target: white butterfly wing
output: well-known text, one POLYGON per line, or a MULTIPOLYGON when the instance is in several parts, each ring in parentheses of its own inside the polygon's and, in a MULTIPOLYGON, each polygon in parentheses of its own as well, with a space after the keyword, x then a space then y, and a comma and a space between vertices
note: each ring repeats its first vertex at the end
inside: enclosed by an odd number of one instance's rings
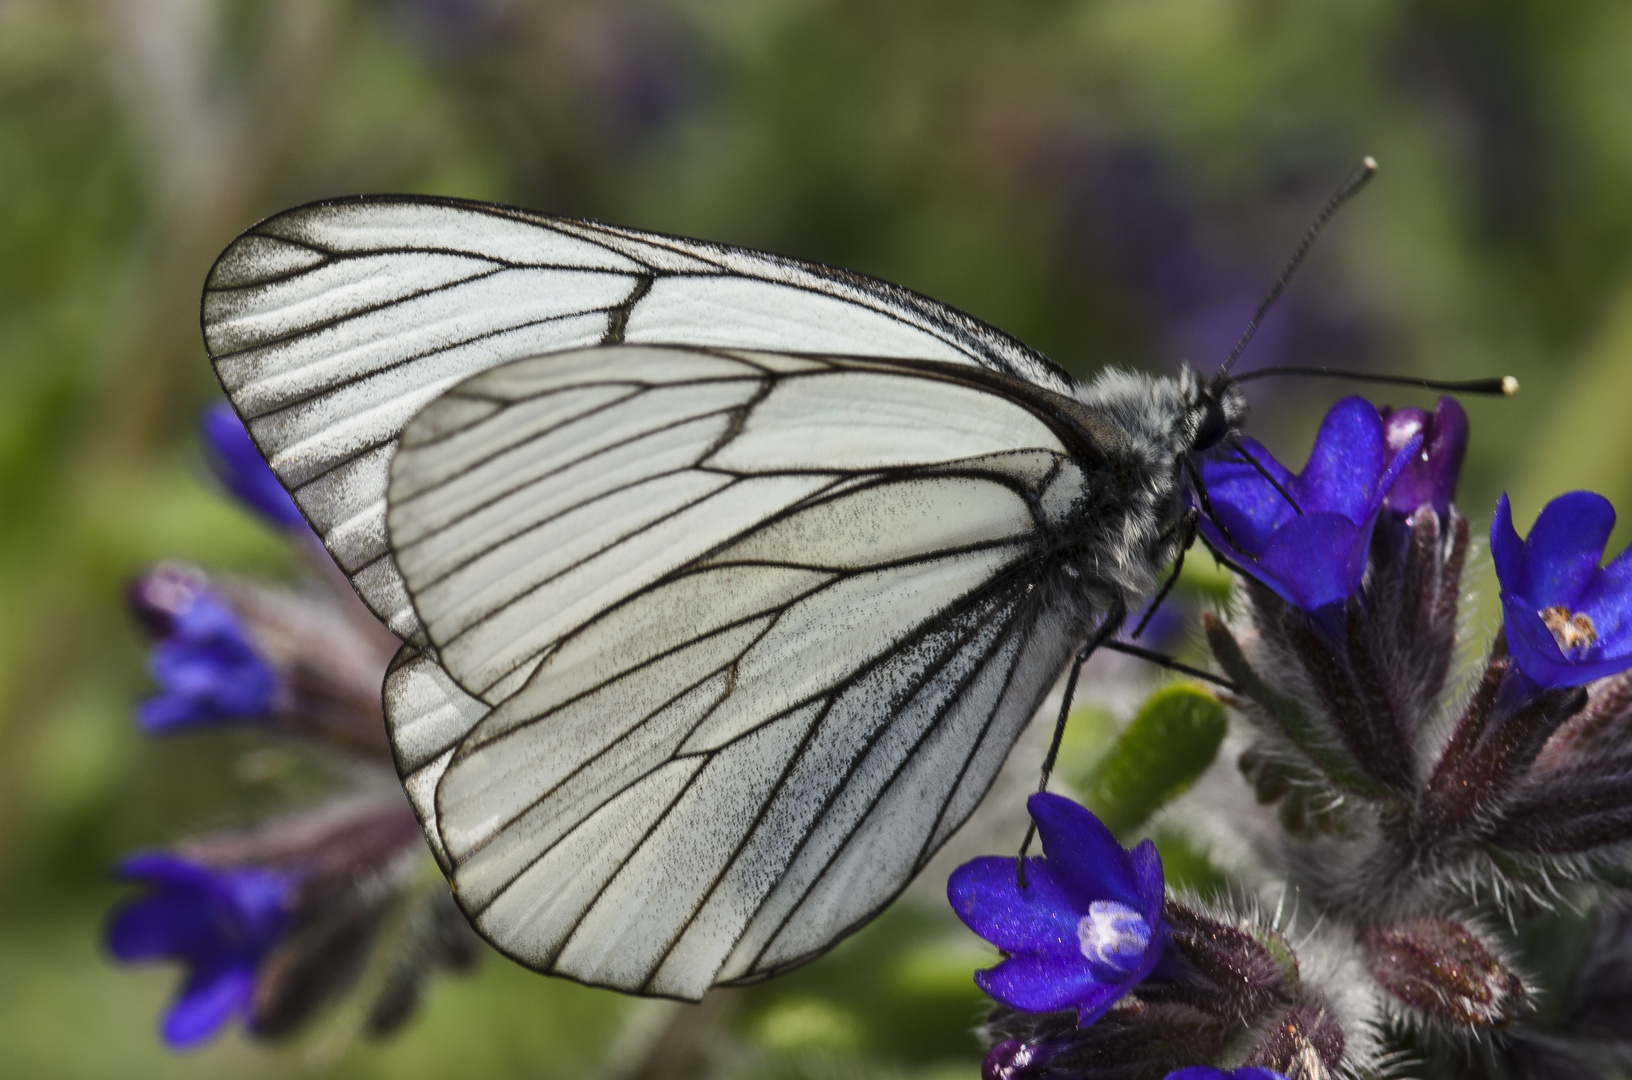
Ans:
POLYGON ((733 248, 475 203, 415 198, 364 198, 317 204, 277 215, 247 231, 224 252, 209 275, 201 309, 205 341, 220 381, 256 443, 371 609, 406 641, 425 640, 385 541, 384 512, 389 462, 402 428, 420 409, 463 378, 520 357, 600 344, 646 342, 922 359, 976 365, 1066 393, 1069 380, 1045 358, 989 326, 917 294, 848 272, 733 248))
POLYGON ((491 943, 532 968, 624 990, 696 999, 713 983, 757 979, 817 954, 893 898, 974 807, 1081 634, 1045 585, 1060 534, 1086 499, 1088 479, 1049 422, 1015 400, 965 382, 952 367, 756 353, 623 346, 515 361, 460 384, 423 410, 405 431, 391 471, 389 521, 393 552, 442 667, 407 657, 387 685, 388 722, 416 804, 430 825, 462 908, 491 943))
POLYGON ((382 697, 396 767, 410 802, 422 826, 433 853, 445 873, 452 869, 435 820, 435 788, 459 744, 491 710, 486 704, 464 692, 435 661, 434 649, 406 644, 401 647, 385 676, 382 697))

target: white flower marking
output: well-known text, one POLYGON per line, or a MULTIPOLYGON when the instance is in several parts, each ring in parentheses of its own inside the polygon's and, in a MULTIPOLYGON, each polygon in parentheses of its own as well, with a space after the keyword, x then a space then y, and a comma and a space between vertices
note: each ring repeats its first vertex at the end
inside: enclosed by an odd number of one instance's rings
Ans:
POLYGON ((1148 948, 1151 937, 1151 927, 1140 913, 1127 905, 1113 901, 1101 900, 1090 903, 1089 912, 1078 923, 1078 937, 1082 954, 1088 959, 1122 971, 1131 971, 1148 948))

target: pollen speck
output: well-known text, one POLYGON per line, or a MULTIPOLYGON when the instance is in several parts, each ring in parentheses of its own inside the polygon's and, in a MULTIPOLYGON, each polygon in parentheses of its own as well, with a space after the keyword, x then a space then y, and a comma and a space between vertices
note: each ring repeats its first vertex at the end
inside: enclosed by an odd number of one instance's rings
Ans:
POLYGON ((1586 649, 1596 643, 1598 635, 1592 620, 1584 613, 1571 613, 1564 605, 1554 605, 1541 611, 1540 615, 1562 650, 1567 653, 1586 649))

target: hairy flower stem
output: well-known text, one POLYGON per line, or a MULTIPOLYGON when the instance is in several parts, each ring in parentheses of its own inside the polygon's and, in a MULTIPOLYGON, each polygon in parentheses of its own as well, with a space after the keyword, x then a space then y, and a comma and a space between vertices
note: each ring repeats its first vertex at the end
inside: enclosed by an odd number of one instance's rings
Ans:
POLYGON ((1493 657, 1478 690, 1425 786, 1419 802, 1417 838, 1423 843, 1436 846, 1463 837, 1490 820, 1503 808, 1550 736, 1588 703, 1586 689, 1578 688, 1538 689, 1514 669, 1505 657, 1493 657))
POLYGON ((1358 794, 1383 797, 1390 790, 1367 774, 1344 747, 1334 744, 1298 701, 1274 688, 1261 677, 1249 662, 1240 644, 1223 621, 1209 614, 1204 617, 1204 628, 1210 645, 1220 665, 1241 690, 1243 696, 1259 708, 1268 728, 1302 753, 1336 787, 1358 794))
POLYGON ((1289 606, 1282 607, 1281 631, 1298 656, 1347 750, 1371 778, 1395 792, 1410 790, 1410 754, 1387 691, 1382 685, 1375 658, 1365 646, 1365 616, 1357 598, 1350 598, 1345 611, 1348 663, 1304 614, 1289 606))

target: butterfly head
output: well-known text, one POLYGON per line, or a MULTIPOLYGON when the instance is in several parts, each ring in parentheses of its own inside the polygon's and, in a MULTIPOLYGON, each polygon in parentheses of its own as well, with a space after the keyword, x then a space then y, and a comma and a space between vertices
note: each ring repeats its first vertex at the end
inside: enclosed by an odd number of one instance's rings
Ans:
POLYGON ((1235 438, 1246 418, 1247 406, 1245 398, 1232 379, 1215 379, 1208 383, 1188 368, 1181 377, 1186 410, 1187 438, 1185 452, 1193 454, 1202 454, 1235 438))

